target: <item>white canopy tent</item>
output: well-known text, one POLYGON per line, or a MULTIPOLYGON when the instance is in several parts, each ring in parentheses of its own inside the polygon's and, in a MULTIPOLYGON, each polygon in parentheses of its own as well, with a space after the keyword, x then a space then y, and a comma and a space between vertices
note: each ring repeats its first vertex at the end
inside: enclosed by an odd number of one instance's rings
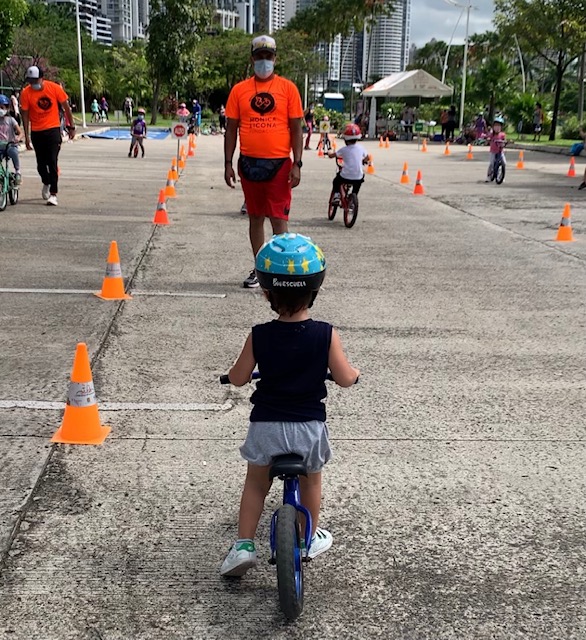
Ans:
POLYGON ((453 88, 443 83, 424 70, 413 70, 391 74, 363 90, 362 95, 366 98, 371 97, 370 114, 375 116, 369 118, 369 137, 376 137, 376 97, 382 97, 391 98, 410 97, 414 96, 428 98, 451 96, 453 92, 453 88))

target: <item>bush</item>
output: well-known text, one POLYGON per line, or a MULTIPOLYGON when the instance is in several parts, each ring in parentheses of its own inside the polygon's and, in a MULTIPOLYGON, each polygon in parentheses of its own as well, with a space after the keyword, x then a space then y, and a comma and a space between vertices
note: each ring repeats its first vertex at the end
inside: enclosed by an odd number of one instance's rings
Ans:
POLYGON ((586 125, 585 123, 581 123, 576 116, 570 114, 564 121, 561 126, 561 132, 562 138, 569 139, 574 139, 578 140, 581 139, 580 131, 581 127, 583 130, 586 125))

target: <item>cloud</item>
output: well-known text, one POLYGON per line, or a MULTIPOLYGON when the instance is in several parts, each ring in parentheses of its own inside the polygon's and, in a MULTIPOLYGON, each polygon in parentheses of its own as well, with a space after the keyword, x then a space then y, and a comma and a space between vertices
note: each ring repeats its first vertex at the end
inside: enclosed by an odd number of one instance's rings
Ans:
MULTIPOLYGON (((421 47, 433 38, 449 42, 462 10, 450 4, 445 0, 411 0, 411 43, 421 47)), ((494 5, 494 0, 471 0, 473 8, 470 12, 469 34, 480 33, 494 29, 493 21, 494 5)), ((464 12, 459 22, 453 38, 453 44, 462 44, 465 38, 466 26, 466 12, 464 12)), ((466 0, 456 0, 459 4, 466 5, 466 0)))

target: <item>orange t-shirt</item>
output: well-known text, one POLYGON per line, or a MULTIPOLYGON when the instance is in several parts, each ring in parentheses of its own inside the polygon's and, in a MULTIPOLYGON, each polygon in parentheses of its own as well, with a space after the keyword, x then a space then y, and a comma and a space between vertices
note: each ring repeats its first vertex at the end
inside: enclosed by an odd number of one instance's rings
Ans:
POLYGON ((51 81, 44 80, 42 89, 38 91, 29 86, 27 86, 22 90, 20 100, 22 110, 28 111, 29 118, 31 127, 31 131, 41 131, 60 127, 59 103, 68 100, 68 96, 60 85, 51 81))
POLYGON ((226 106, 226 116, 230 119, 239 120, 240 150, 243 155, 258 158, 282 158, 289 157, 291 152, 291 136, 288 119, 303 118, 303 111, 300 94, 293 82, 276 75, 269 81, 259 81, 254 76, 235 85, 231 91, 226 106))

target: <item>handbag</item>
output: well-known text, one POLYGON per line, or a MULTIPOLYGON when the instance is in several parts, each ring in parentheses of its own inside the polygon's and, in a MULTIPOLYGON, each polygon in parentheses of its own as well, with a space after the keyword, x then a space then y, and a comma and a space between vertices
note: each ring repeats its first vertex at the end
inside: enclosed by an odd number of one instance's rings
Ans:
POLYGON ((280 170, 287 158, 276 158, 270 159, 256 158, 240 155, 239 160, 239 168, 242 175, 245 179, 254 182, 264 182, 273 179, 276 174, 280 170))

